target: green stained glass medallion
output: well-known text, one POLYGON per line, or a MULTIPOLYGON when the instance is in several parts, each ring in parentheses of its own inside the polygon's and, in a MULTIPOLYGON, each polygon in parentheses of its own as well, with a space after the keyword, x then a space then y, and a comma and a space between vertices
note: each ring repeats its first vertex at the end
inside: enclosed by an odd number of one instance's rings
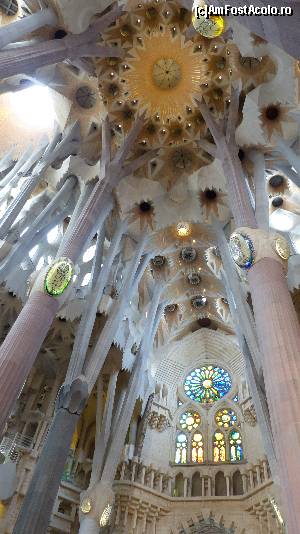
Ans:
POLYGON ((65 291, 69 284, 71 280, 74 273, 73 266, 72 262, 67 258, 61 258, 56 261, 53 264, 49 269, 45 277, 44 286, 47 293, 52 296, 59 296, 65 291))
POLYGON ((224 396, 230 391, 232 384, 229 373, 222 368, 210 365, 208 365, 193 370, 186 378, 184 382, 184 388, 185 394, 193 400, 200 403, 207 404, 211 404, 224 396))

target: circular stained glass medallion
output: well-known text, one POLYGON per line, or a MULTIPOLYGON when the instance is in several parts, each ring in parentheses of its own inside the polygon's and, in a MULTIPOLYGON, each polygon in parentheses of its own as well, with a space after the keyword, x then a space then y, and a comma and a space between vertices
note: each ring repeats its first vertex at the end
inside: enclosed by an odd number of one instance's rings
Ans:
POLYGON ((52 264, 47 273, 45 277, 44 286, 47 293, 52 296, 59 296, 65 291, 69 284, 71 280, 74 273, 73 265, 71 261, 67 258, 60 258, 52 264))
POLYGON ((198 428, 199 424, 200 424, 201 420, 200 416, 198 412, 186 412, 181 415, 179 423, 180 423, 180 427, 184 430, 186 430, 190 431, 194 429, 198 428))
POLYGON ((247 269, 251 267, 254 261, 255 252, 253 244, 250 238, 246 235, 238 232, 234 232, 231 236, 229 242, 229 247, 232 257, 234 261, 239 267, 247 269))
POLYGON ((227 371, 219 367, 208 365, 193 370, 186 378, 184 382, 184 390, 186 395, 194 401, 205 404, 210 404, 221 398, 228 393, 231 388, 232 384, 230 376, 227 371))
POLYGON ((226 429, 237 424, 237 417, 234 411, 233 410, 224 408, 224 409, 220 410, 216 413, 215 418, 216 423, 218 426, 226 429))
POLYGON ((221 16, 213 15, 208 18, 204 15, 198 17, 193 13, 192 19, 192 23, 196 31, 206 38, 214 38, 219 36, 223 33, 225 28, 225 24, 224 20, 221 16))

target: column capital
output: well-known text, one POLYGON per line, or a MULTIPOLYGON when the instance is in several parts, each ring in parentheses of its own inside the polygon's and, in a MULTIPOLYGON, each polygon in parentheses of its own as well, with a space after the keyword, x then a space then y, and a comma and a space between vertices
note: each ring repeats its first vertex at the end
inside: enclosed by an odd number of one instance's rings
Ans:
POLYGON ((58 394, 56 405, 56 410, 63 409, 67 410, 69 413, 74 414, 80 415, 84 409, 86 401, 88 397, 88 385, 84 378, 85 377, 78 377, 70 384, 66 384, 62 386, 58 394))
POLYGON ((239 227, 231 235, 229 241, 229 247, 232 258, 237 266, 245 270, 249 270, 256 263, 263 259, 268 258, 278 261, 282 265, 285 270, 287 270, 287 261, 290 255, 290 249, 288 241, 280 234, 273 232, 267 232, 261 229, 256 229, 244 227, 239 227))

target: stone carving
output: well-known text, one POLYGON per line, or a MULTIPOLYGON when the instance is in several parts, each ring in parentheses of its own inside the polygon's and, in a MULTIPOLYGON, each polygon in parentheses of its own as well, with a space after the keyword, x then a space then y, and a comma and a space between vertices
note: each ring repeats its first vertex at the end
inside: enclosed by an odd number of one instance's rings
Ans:
POLYGON ((234 524, 232 523, 231 527, 228 529, 224 527, 223 519, 221 518, 219 524, 216 523, 211 514, 209 518, 205 519, 201 516, 196 524, 193 520, 188 521, 188 528, 183 529, 179 530, 179 534, 234 534, 235 532, 234 524))
POLYGON ((154 411, 152 411, 149 416, 148 422, 149 426, 153 429, 157 429, 160 432, 164 431, 169 425, 169 423, 166 415, 162 414, 158 414, 158 412, 154 411))
POLYGON ((254 405, 252 403, 252 405, 244 410, 244 414, 243 412, 245 422, 251 426, 255 426, 257 423, 257 417, 254 405))

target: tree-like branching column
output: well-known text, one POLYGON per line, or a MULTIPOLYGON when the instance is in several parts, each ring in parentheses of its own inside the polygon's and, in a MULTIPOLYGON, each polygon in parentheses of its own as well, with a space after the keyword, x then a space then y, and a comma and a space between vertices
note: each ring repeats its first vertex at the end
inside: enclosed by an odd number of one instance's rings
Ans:
MULTIPOLYGON (((59 308, 67 297, 63 294, 54 296, 44 289, 46 272, 41 271, 28 300, 6 338, 0 349, 0 386, 1 408, 0 426, 1 432, 19 393, 31 369, 42 343, 59 308)), ((135 140, 143 125, 143 119, 139 117, 122 145, 112 158, 110 152, 110 126, 107 121, 103 125, 102 155, 100 173, 101 177, 86 200, 79 199, 81 206, 80 212, 75 210, 69 225, 69 230, 59 249, 57 260, 60 257, 68 258, 75 266, 86 244, 103 223, 107 213, 107 207, 111 202, 111 192, 118 182, 148 160, 154 157, 154 152, 149 152, 125 165, 125 161, 135 140)), ((61 277, 62 272, 59 268, 55 276, 61 277)))
POLYGON ((221 160, 227 181, 228 198, 237 227, 233 241, 232 255, 236 262, 247 271, 251 293, 259 342, 263 360, 262 364, 274 439, 285 505, 285 510, 289 533, 298 534, 300 521, 300 495, 299 491, 300 467, 300 460, 298 452, 300 445, 300 360, 299 355, 300 337, 299 324, 286 281, 287 255, 282 237, 259 229, 254 212, 250 204, 243 171, 238 155, 238 149, 235 139, 235 130, 237 126, 239 103, 239 88, 234 88, 228 115, 220 124, 216 122, 205 104, 201 102, 199 107, 215 141, 215 145, 206 143, 206 149, 215 157, 221 160))

